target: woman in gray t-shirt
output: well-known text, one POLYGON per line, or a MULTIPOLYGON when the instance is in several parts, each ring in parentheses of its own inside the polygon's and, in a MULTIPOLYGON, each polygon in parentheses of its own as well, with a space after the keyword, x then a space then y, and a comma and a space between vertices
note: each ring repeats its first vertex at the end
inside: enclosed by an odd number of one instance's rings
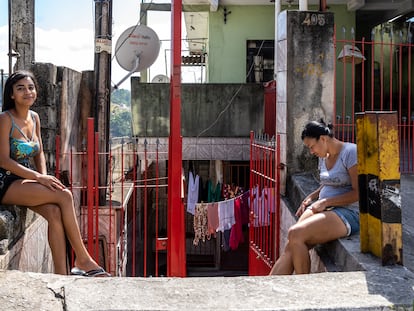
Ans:
POLYGON ((287 244, 283 253, 276 262, 269 274, 297 274, 310 273, 310 263, 309 250, 316 245, 324 243, 359 232, 358 185, 357 158, 356 144, 343 142, 333 137, 332 126, 327 126, 322 122, 308 122, 303 131, 301 138, 312 154, 319 157, 320 187, 305 198, 297 210, 296 214, 299 218, 298 222, 289 229, 287 244))

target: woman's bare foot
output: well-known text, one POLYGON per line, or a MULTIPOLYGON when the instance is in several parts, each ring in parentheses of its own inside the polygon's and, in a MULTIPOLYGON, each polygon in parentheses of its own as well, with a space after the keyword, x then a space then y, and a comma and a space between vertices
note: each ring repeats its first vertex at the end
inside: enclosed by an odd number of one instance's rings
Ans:
POLYGON ((82 260, 76 259, 74 263, 75 267, 71 270, 71 274, 78 275, 93 277, 103 277, 112 276, 108 273, 101 267, 91 258, 89 258, 89 259, 81 261, 82 260))

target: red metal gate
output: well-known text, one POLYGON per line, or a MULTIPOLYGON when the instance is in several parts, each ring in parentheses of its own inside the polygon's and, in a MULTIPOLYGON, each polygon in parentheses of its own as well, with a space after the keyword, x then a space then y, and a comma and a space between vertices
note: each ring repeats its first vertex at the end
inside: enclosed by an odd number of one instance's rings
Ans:
POLYGON ((249 239, 249 275, 267 275, 279 255, 280 233, 280 185, 279 181, 280 153, 280 136, 269 138, 269 136, 256 136, 251 132, 250 155, 250 216, 249 239))
POLYGON ((167 274, 167 157, 168 146, 166 142, 162 143, 157 139, 149 139, 135 140, 126 139, 112 140, 108 153, 102 153, 98 151, 98 133, 94 133, 94 119, 89 118, 86 143, 82 151, 71 150, 60 136, 56 137, 56 176, 62 180, 71 190, 75 199, 80 229, 83 238, 89 252, 107 271, 116 276, 158 276, 167 274), (98 173, 99 163, 108 163, 108 182, 102 186, 99 182, 98 173), (105 192, 106 198, 105 204, 100 204, 98 195, 105 192))
MULTIPOLYGON (((342 40, 335 38, 335 76, 336 80, 334 113, 335 117, 335 135, 340 139, 347 141, 355 141, 355 113, 369 111, 397 111, 400 149, 400 173, 414 173, 414 154, 413 150, 414 140, 414 118, 412 102, 414 98, 414 93, 412 89, 414 78, 412 59, 414 53, 413 44, 407 43, 405 37, 385 27, 373 29, 371 41, 361 40, 342 40)), ((343 38, 353 36, 353 30, 347 33, 343 28, 343 38)))

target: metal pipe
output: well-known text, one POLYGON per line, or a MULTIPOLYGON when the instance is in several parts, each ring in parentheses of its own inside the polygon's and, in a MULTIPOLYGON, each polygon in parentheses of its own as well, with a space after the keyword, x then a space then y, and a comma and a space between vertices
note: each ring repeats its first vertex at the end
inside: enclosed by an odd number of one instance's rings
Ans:
MULTIPOLYGON (((274 69, 274 79, 277 84, 277 77, 278 67, 277 69, 278 61, 278 15, 280 14, 281 8, 281 0, 275 0, 275 22, 274 29, 275 27, 274 54, 274 65, 273 63, 274 69)), ((278 126, 277 121, 275 123, 275 133, 278 133, 278 126)), ((277 100, 277 96, 275 96, 275 100, 277 100)), ((276 115, 274 120, 277 120, 276 115)), ((277 109, 275 109, 276 113, 277 109)), ((277 103, 274 104, 277 105, 277 103)))
POLYGON ((278 43, 278 16, 281 10, 281 0, 275 0, 275 22, 274 27, 275 31, 274 54, 274 78, 276 81, 277 77, 277 69, 278 49, 277 50, 278 43))
POLYGON ((299 11, 307 11, 308 9, 308 1, 306 0, 299 0, 299 11))
POLYGON ((123 78, 115 85, 111 88, 111 94, 114 90, 118 89, 121 84, 128 78, 137 71, 138 68, 140 63, 140 55, 137 55, 135 62, 135 64, 132 70, 123 78))
POLYGON ((184 205, 182 193, 183 189, 182 170, 182 148, 181 125, 181 30, 182 0, 172 0, 171 7, 172 40, 171 44, 172 48, 171 62, 170 97, 170 132, 168 148, 169 151, 168 172, 168 250, 167 275, 171 277, 186 277, 186 271, 185 231, 184 212, 184 205))
POLYGON ((319 9, 319 11, 324 12, 328 9, 327 8, 326 0, 320 0, 319 9))
POLYGON ((8 56, 8 63, 9 61, 8 68, 8 74, 10 75, 12 72, 12 40, 11 31, 12 27, 11 22, 11 9, 12 3, 11 5, 11 0, 9 0, 8 3, 8 38, 9 42, 8 43, 9 47, 8 56))

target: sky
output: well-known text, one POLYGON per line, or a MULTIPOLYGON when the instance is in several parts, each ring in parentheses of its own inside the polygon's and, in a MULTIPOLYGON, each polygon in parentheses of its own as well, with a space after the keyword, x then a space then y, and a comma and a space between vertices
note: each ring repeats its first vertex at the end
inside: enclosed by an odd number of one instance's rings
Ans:
MULTIPOLYGON (((59 66, 64 66, 79 71, 94 69, 94 12, 95 4, 93 0, 75 0, 67 1, 45 0, 36 0, 35 5, 35 61, 52 63, 59 66)), ((155 31, 161 41, 161 48, 158 58, 150 68, 149 76, 150 80, 155 76, 160 74, 169 76, 171 25, 171 19, 170 12, 158 12, 150 11, 147 20, 147 25, 155 31)), ((126 29, 139 23, 140 16, 139 11, 141 0, 113 0, 112 14, 113 18, 112 30, 113 34, 112 48, 114 52, 117 39, 126 29)), ((8 0, 0 0, 0 69, 8 72, 8 0)), ((129 73, 118 65, 115 57, 112 57, 112 85, 117 84, 129 73)), ((130 89, 130 83, 128 78, 119 88, 130 89)), ((136 72, 133 76, 139 76, 136 72)))

